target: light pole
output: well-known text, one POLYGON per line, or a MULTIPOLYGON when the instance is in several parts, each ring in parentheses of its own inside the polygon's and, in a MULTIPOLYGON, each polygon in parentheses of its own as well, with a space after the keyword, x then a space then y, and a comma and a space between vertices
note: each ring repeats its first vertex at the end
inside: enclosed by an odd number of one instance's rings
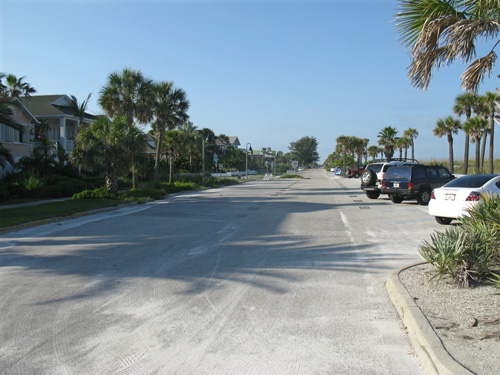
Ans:
POLYGON ((251 145, 251 143, 247 143, 246 146, 246 179, 248 179, 248 151, 253 152, 251 145), (249 146, 250 144, 250 148, 249 146))

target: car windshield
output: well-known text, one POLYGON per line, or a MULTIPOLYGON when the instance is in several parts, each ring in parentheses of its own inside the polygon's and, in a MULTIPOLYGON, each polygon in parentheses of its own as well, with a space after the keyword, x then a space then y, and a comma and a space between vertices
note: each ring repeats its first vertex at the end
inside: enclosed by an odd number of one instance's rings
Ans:
POLYGON ((371 164, 367 166, 367 169, 369 169, 375 172, 376 173, 380 172, 381 168, 382 168, 382 164, 371 164))
POLYGON ((410 167, 406 167, 392 166, 393 167, 389 168, 384 178, 385 179, 410 179, 411 177, 411 169, 410 167))
POLYGON ((496 174, 489 174, 487 175, 473 175, 463 176, 451 181, 445 185, 445 187, 462 188, 478 188, 482 186, 486 183, 493 178, 499 176, 496 174))

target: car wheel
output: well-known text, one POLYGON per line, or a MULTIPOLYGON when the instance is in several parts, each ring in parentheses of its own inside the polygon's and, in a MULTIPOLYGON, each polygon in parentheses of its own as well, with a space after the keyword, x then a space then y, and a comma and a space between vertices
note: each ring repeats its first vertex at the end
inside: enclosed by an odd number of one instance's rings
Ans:
POLYGON ((355 178, 359 178, 360 174, 357 172, 355 172, 354 176, 355 178))
POLYGON ((368 169, 364 171, 361 178, 361 184, 364 186, 369 186, 373 185, 376 179, 376 177, 375 172, 369 169, 368 169))
POLYGON ((418 204, 423 205, 428 205, 430 200, 431 192, 429 189, 425 188, 419 192, 417 196, 417 200, 418 204))
POLYGON ((452 220, 451 218, 439 217, 435 217, 436 222, 442 225, 446 225, 450 224, 452 220))
POLYGON ((394 203, 401 203, 403 200, 403 198, 399 196, 394 194, 390 194, 389 196, 391 201, 394 203))
POLYGON ((366 191, 366 196, 370 199, 376 199, 380 196, 380 192, 378 191, 366 191))

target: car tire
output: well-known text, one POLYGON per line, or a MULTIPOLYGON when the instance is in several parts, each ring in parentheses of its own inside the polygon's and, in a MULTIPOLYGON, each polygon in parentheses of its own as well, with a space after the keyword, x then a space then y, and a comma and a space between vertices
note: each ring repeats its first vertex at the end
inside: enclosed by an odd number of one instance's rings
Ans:
POLYGON ((435 217, 436 222, 440 224, 441 225, 448 225, 450 224, 452 220, 451 218, 439 217, 435 217))
POLYGON ((361 175, 357 172, 355 172, 354 176, 355 178, 359 178, 360 176, 361 175))
POLYGON ((404 199, 400 196, 393 194, 389 194, 390 200, 394 203, 401 203, 403 200, 404 199))
POLYGON ((369 186, 374 185, 374 184, 376 180, 376 174, 372 170, 368 169, 364 171, 361 177, 361 185, 364 186, 369 186))
POLYGON ((416 200, 417 198, 417 202, 419 205, 423 205, 425 206, 429 204, 431 193, 430 189, 426 188, 423 188, 418 194, 416 200))
POLYGON ((378 191, 366 191, 366 196, 370 199, 376 199, 380 196, 380 192, 378 191))

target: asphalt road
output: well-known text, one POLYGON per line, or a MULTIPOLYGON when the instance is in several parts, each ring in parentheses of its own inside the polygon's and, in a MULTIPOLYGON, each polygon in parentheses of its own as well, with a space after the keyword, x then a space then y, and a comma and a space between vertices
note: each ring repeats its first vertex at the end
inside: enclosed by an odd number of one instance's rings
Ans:
POLYGON ((342 179, 322 170, 301 171, 305 179, 259 181, 170 197, 164 200, 0 235, 0 374, 417 374, 423 373, 384 286, 389 273, 398 267, 420 260, 418 245, 439 227, 424 207, 408 201, 397 205, 384 198, 369 200, 359 188, 359 179, 342 179))

